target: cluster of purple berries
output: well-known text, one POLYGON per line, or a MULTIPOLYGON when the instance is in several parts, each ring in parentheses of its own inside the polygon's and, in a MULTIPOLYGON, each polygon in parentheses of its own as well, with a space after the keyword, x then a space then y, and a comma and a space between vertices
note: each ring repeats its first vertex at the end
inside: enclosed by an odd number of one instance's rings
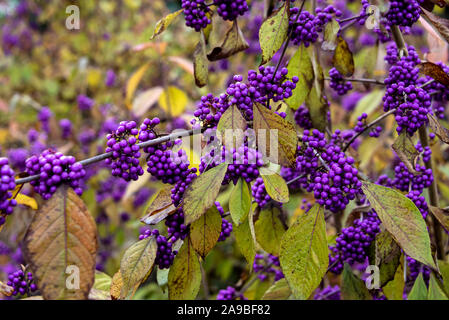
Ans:
POLYGON ((409 275, 408 279, 409 281, 414 282, 419 275, 421 273, 422 273, 424 281, 428 284, 430 277, 431 272, 430 268, 429 268, 412 258, 408 256, 406 258, 409 269, 409 275))
POLYGON ((1 174, 0 187, 1 194, 0 195, 0 226, 5 223, 5 216, 13 213, 13 208, 17 205, 17 201, 15 199, 11 199, 12 197, 12 192, 15 188, 16 184, 15 183, 14 171, 10 167, 8 163, 8 158, 0 158, 0 170, 1 174))
POLYGON ((280 269, 280 263, 279 258, 273 255, 269 254, 265 255, 261 254, 256 254, 255 259, 253 263, 253 268, 254 272, 258 273, 257 277, 258 277, 260 281, 266 281, 270 274, 274 274, 274 280, 275 282, 284 278, 284 275, 280 269))
POLYGON ((330 79, 329 85, 332 89, 336 91, 338 95, 345 95, 348 91, 352 89, 352 83, 348 81, 344 81, 343 77, 339 71, 335 68, 331 68, 329 72, 330 79))
POLYGON ((84 111, 88 111, 95 105, 95 101, 87 96, 85 95, 79 95, 77 98, 78 106, 80 110, 84 111))
POLYGON ((248 5, 246 0, 214 0, 214 3, 217 7, 217 11, 218 15, 222 17, 225 20, 230 20, 230 21, 234 20, 240 15, 244 15, 249 9, 248 5))
POLYGON ((210 10, 205 3, 205 0, 182 0, 182 7, 184 10, 184 14, 185 18, 186 26, 190 27, 194 29, 198 32, 202 29, 207 27, 211 22, 210 18, 207 16, 210 10))
POLYGON ((224 214, 225 214, 224 210, 221 206, 219 202, 218 201, 214 203, 219 212, 222 218, 222 223, 220 235, 218 241, 221 242, 226 240, 230 235, 233 229, 233 226, 231 222, 224 218, 224 214))
POLYGON ((251 185, 252 196, 260 208, 262 208, 266 206, 271 199, 271 198, 266 191, 262 177, 258 177, 254 182, 252 186, 251 185))
POLYGON ((295 112, 294 116, 296 124, 300 127, 307 130, 312 128, 312 122, 308 108, 302 105, 295 112))
POLYGON ((220 290, 218 294, 216 299, 219 300, 237 300, 235 299, 244 300, 248 300, 242 295, 244 294, 239 294, 234 287, 229 286, 225 289, 220 290))
POLYGON ((139 132, 135 121, 122 121, 114 132, 107 135, 107 145, 106 152, 112 152, 112 157, 105 160, 105 163, 111 167, 113 176, 121 177, 126 181, 137 180, 139 176, 143 175, 144 171, 140 165, 139 159, 141 155, 139 146, 137 144, 137 136, 139 132))
POLYGON ((142 240, 152 236, 156 237, 157 249, 155 264, 157 264, 160 269, 165 269, 170 267, 178 251, 173 251, 172 248, 173 243, 163 236, 159 234, 159 231, 155 229, 156 230, 147 229, 139 236, 139 240, 142 240))
POLYGON ((329 285, 328 286, 322 289, 317 290, 314 296, 314 300, 340 300, 341 298, 340 291, 341 293, 340 287, 337 285, 333 286, 329 285))
POLYGON ((50 149, 42 151, 44 152, 39 156, 34 155, 26 160, 26 172, 31 175, 35 175, 40 174, 39 179, 30 182, 35 191, 41 195, 44 200, 48 200, 56 191, 58 186, 64 183, 68 183, 74 190, 77 195, 81 195, 83 191, 81 187, 82 180, 85 176, 86 172, 81 163, 77 162, 73 156, 66 156, 59 152, 58 153, 50 149))
MULTIPOLYGON (((398 54, 398 50, 396 45, 393 41, 386 46, 386 54, 384 58, 385 61, 391 66, 396 64, 399 60, 398 54)), ((410 45, 407 45, 408 56, 404 56, 402 59, 415 65, 419 64, 421 61, 417 52, 414 46, 410 45)))
POLYGON ((17 271, 8 275, 8 280, 7 285, 13 288, 13 296, 22 295, 28 295, 33 292, 37 290, 37 286, 33 281, 33 277, 31 272, 26 273, 21 269, 17 271))
POLYGON ((329 255, 329 264, 331 267, 331 271, 337 274, 342 272, 344 261, 351 265, 357 262, 362 264, 366 261, 368 254, 368 249, 372 242, 380 231, 380 222, 374 210, 372 210, 362 215, 360 219, 355 220, 353 226, 343 228, 341 233, 336 240, 336 246, 329 249, 333 252, 333 255, 329 255))
POLYGON ((388 13, 387 11, 386 17, 390 25, 408 26, 412 26, 419 18, 421 13, 420 1, 412 0, 390 0, 390 7, 388 13))
MULTIPOLYGON (((368 116, 366 113, 362 113, 362 115, 357 118, 357 123, 355 127, 354 126, 354 131, 358 133, 363 132, 365 129, 366 124, 366 120, 368 116)), ((378 138, 383 129, 382 128, 381 126, 375 126, 377 127, 371 129, 369 133, 370 138, 371 137, 378 138)))

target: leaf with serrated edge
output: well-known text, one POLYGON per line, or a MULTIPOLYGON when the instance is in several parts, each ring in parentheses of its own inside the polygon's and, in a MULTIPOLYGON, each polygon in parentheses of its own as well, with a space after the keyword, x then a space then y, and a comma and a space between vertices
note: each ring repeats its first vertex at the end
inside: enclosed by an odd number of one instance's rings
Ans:
POLYGON ((185 217, 185 223, 188 225, 200 218, 206 211, 206 210, 214 205, 215 200, 220 190, 221 185, 227 170, 228 164, 223 163, 203 173, 192 182, 185 192, 183 203, 183 209, 185 217))
POLYGON ((410 173, 417 174, 415 168, 419 153, 416 149, 410 137, 406 132, 402 132, 395 141, 392 147, 400 159, 406 166, 410 173))
POLYGON ((279 250, 282 237, 285 233, 285 229, 283 224, 279 217, 280 211, 279 209, 275 207, 265 208, 260 211, 259 217, 255 224, 256 240, 265 251, 275 256, 279 256, 279 250))
POLYGON ((256 102, 253 107, 253 127, 256 133, 258 144, 259 146, 263 145, 261 139, 265 140, 265 154, 271 162, 279 164, 286 167, 293 167, 296 163, 296 154, 298 141, 296 131, 293 125, 261 104, 256 102), (271 133, 276 134, 275 130, 277 130, 277 141, 278 145, 274 148, 275 150, 271 150, 271 133), (273 154, 276 150, 277 154, 273 154))
POLYGON ((310 57, 308 53, 308 50, 302 43, 294 55, 290 60, 288 64, 288 78, 292 78, 294 76, 298 76, 299 80, 295 87, 292 91, 292 96, 287 99, 286 102, 290 108, 295 110, 299 108, 305 101, 311 89, 313 84, 314 74, 312 63, 310 57))
POLYGON ((200 256, 204 258, 216 244, 220 235, 221 231, 222 221, 220 214, 216 206, 212 206, 212 207, 208 209, 204 215, 203 215, 197 220, 191 224, 189 234, 191 241, 193 247, 200 256))
POLYGON ((402 194, 395 190, 389 188, 364 181, 362 181, 362 187, 363 191, 371 205, 376 211, 383 224, 407 255, 435 269, 437 268, 431 254, 430 240, 426 225, 419 210, 413 202, 402 194))
POLYGON ((428 289, 427 288, 425 283, 423 279, 422 273, 420 272, 414 283, 412 288, 409 294, 408 295, 407 300, 427 300, 428 289))
POLYGON ((262 300, 287 300, 291 294, 291 291, 285 278, 282 279, 276 282, 267 290, 262 298, 262 300))
POLYGON ((364 282, 355 275, 352 271, 351 267, 345 262, 344 266, 342 278, 341 295, 342 300, 373 300, 364 282))
POLYGON ((288 30, 289 24, 289 1, 286 1, 278 10, 274 11, 272 15, 265 20, 259 30, 259 36, 260 46, 262 50, 262 64, 264 64, 271 60, 274 55, 281 47, 287 37, 288 30))
POLYGON ((206 54, 206 44, 203 32, 201 33, 200 40, 195 50, 194 55, 194 63, 193 61, 194 69, 194 74, 195 82, 198 87, 202 87, 206 85, 208 80, 209 64, 206 54))
POLYGON ((233 55, 237 53, 245 50, 249 48, 249 44, 244 37, 242 32, 238 26, 236 19, 231 28, 227 31, 224 39, 220 46, 214 47, 211 51, 206 57, 211 61, 215 61, 228 58, 233 55))
POLYGON ((35 214, 25 237, 24 254, 30 265, 33 275, 44 298, 49 300, 60 299, 86 299, 94 282, 97 246, 97 232, 95 222, 80 197, 68 186, 63 185, 59 187, 50 200, 46 201, 35 214), (68 289, 66 285, 67 274, 66 273, 67 267, 75 264, 79 269, 79 289, 68 289))
POLYGON ((284 179, 279 175, 279 174, 275 173, 270 175, 261 175, 264 183, 265 188, 269 196, 274 200, 281 203, 287 203, 289 200, 289 192, 288 187, 284 179))
POLYGON ((282 270, 289 285, 295 297, 304 300, 310 296, 320 283, 327 270, 328 264, 328 252, 323 207, 315 204, 308 212, 298 217, 296 221, 286 232, 282 238, 280 249, 280 262, 282 270))
POLYGON ((354 62, 353 55, 348 46, 347 42, 340 36, 338 36, 337 41, 337 46, 335 50, 333 58, 332 63, 337 70, 345 77, 349 77, 353 75, 355 67, 354 66, 354 62))
POLYGON ((169 300, 191 300, 195 299, 199 291, 202 277, 201 274, 200 264, 194 248, 192 246, 190 241, 184 241, 184 242, 179 252, 176 256, 168 274, 168 280, 169 300))
POLYGON ((256 254, 255 243, 254 239, 252 235, 249 219, 252 219, 252 215, 248 213, 248 217, 238 226, 234 224, 234 228, 233 228, 236 239, 237 246, 250 265, 254 262, 255 254, 256 254))
POLYGON ((157 247, 156 239, 152 236, 145 239, 140 240, 127 249, 122 258, 120 265, 120 271, 123 283, 121 294, 121 297, 127 297, 130 290, 141 283, 153 268, 154 262, 156 257, 157 247))
POLYGON ((239 178, 236 185, 232 189, 229 201, 229 208, 230 214, 235 224, 239 225, 247 216, 251 208, 251 195, 249 187, 245 180, 243 178, 239 178))
POLYGON ((166 16, 157 22, 153 33, 150 39, 152 40, 157 36, 164 32, 167 28, 174 20, 178 15, 184 11, 184 9, 181 9, 166 16))
POLYGON ((217 133, 220 139, 227 150, 231 150, 233 148, 237 148, 243 144, 244 138, 244 132, 247 127, 247 123, 239 110, 236 105, 233 105, 225 111, 221 117, 217 126, 217 133))

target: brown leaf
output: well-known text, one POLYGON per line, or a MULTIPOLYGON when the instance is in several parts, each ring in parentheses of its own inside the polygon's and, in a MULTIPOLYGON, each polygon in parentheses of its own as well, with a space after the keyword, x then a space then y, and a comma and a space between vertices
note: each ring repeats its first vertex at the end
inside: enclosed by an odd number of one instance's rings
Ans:
POLYGON ((123 281, 121 275, 120 270, 116 273, 115 273, 112 279, 110 290, 111 299, 114 300, 118 300, 120 297, 121 289, 122 291, 123 281))
POLYGON ((211 61, 215 61, 227 58, 237 53, 245 50, 249 48, 249 44, 247 42, 238 26, 237 21, 234 21, 233 25, 227 32, 223 41, 221 45, 217 47, 214 47, 211 51, 206 57, 211 61))
POLYGON ((216 244, 219 238, 222 227, 222 219, 216 207, 217 206, 213 206, 207 210, 206 213, 197 220, 191 224, 189 236, 191 240, 192 245, 196 252, 204 259, 206 256, 213 248, 216 244))
POLYGON ((423 74, 431 77, 438 82, 446 86, 447 87, 449 87, 449 75, 444 71, 442 67, 431 62, 423 62, 418 65, 419 71, 423 74))
POLYGON ((290 167, 295 166, 297 145, 298 141, 295 128, 292 124, 278 115, 273 111, 268 109, 261 104, 256 102, 253 107, 253 112, 254 116, 253 125, 256 135, 259 148, 262 146, 261 139, 265 138, 266 155, 267 155, 270 161, 286 167, 290 167), (277 132, 273 130, 277 130, 278 139, 276 142, 279 144, 274 146, 275 150, 271 150, 271 133, 277 132), (276 150, 277 154, 273 154, 276 150))
POLYGON ((427 116, 429 120, 429 124, 433 132, 437 135, 440 140, 447 144, 449 144, 449 130, 441 125, 437 118, 431 114, 427 114, 427 116))
POLYGON ((148 213, 143 217, 141 218, 141 222, 147 224, 157 224, 168 216, 172 214, 176 211, 176 207, 173 205, 171 197, 171 191, 172 187, 166 187, 168 188, 161 189, 156 196, 149 206, 146 211, 148 213))
POLYGON ((422 12, 421 13, 421 17, 422 17, 433 26, 434 29, 448 42, 449 42, 449 20, 442 18, 423 8, 421 8, 422 12))
POLYGON ((415 170, 416 164, 419 154, 414 145, 411 139, 406 132, 402 132, 395 141, 392 147, 400 159, 406 166, 409 172, 415 175, 419 173, 415 170))
POLYGON ((80 197, 68 186, 62 185, 56 192, 35 214, 24 240, 24 254, 30 266, 44 299, 87 299, 94 281, 97 245, 97 233, 95 222, 80 197), (79 289, 67 289, 66 281, 71 273, 66 268, 70 266, 76 266, 79 271, 79 289))
POLYGON ((430 211, 437 219, 447 232, 449 232, 449 211, 448 209, 444 209, 432 206, 429 206, 430 211))
POLYGON ((337 70, 344 76, 349 77, 353 75, 355 67, 354 66, 354 62, 353 55, 351 51, 348 46, 347 42, 339 35, 337 39, 337 44, 332 61, 332 63, 337 70))
POLYGON ((6 296, 11 296, 14 290, 14 288, 9 286, 5 284, 0 281, 0 294, 6 296))

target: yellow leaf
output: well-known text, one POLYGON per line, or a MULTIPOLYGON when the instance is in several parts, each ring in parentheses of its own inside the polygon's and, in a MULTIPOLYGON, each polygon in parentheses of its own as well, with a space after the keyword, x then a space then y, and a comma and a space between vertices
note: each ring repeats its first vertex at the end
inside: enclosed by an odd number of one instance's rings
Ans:
POLYGON ((161 95, 159 99, 159 104, 161 108, 175 117, 181 115, 184 111, 188 102, 188 98, 185 92, 173 86, 169 86, 161 95))
POLYGON ((132 109, 132 100, 135 90, 136 90, 139 83, 148 68, 149 68, 150 64, 148 63, 139 68, 130 78, 127 83, 126 94, 126 104, 128 108, 128 109, 132 109))
POLYGON ((23 205, 27 206, 35 210, 39 209, 38 208, 38 205, 35 199, 26 195, 22 194, 18 194, 16 198, 17 203, 23 205))
POLYGON ((92 88, 97 88, 100 84, 102 80, 102 74, 100 70, 89 70, 87 76, 87 82, 89 87, 92 88))

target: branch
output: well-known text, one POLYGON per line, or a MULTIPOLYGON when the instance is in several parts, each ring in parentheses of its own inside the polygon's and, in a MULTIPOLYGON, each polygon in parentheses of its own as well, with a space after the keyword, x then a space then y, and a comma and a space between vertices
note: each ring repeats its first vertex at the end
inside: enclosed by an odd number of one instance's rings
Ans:
MULTIPOLYGON (((367 83, 379 85, 384 85, 386 84, 382 81, 374 79, 360 78, 344 78, 341 80, 353 82, 367 83)), ((329 80, 333 80, 329 77, 324 77, 324 80, 331 81, 329 80)))

